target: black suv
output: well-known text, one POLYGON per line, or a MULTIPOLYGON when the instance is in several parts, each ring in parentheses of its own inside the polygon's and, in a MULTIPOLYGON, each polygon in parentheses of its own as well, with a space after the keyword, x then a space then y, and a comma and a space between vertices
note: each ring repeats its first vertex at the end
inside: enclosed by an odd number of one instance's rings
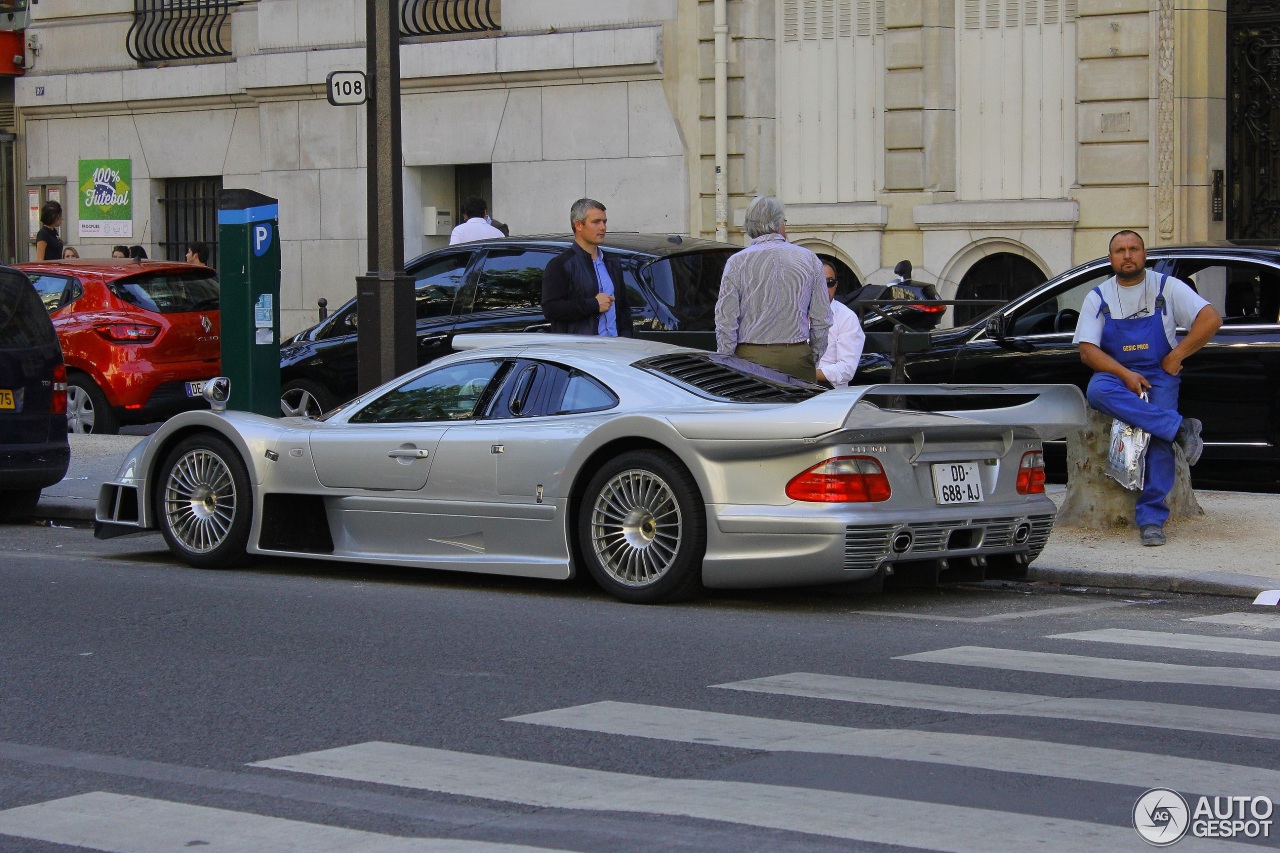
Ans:
POLYGON ((58 483, 66 474, 70 456, 67 432, 67 377, 60 346, 46 307, 23 272, 0 266, 0 521, 17 520, 33 513, 43 488, 58 483))
MULTIPOLYGON (((451 352, 452 336, 459 333, 543 331, 550 327, 540 308, 542 271, 549 262, 571 244, 572 236, 559 235, 486 240, 456 245, 430 252, 406 264, 406 274, 415 279, 417 316, 417 359, 419 366, 451 352)), ((602 248, 620 258, 636 336, 714 350, 714 310, 725 262, 739 247, 707 240, 663 235, 610 234, 602 248)), ((357 394, 356 300, 352 299, 323 321, 293 337, 281 347, 282 413, 319 415, 357 394)))

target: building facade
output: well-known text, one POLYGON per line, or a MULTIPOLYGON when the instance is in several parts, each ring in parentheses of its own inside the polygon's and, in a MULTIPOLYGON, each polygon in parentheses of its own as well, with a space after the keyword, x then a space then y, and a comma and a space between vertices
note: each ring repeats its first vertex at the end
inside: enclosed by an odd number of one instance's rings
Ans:
MULTIPOLYGON (((911 259, 919 280, 939 283, 942 296, 1001 298, 1103 252, 1112 231, 1134 227, 1153 244, 1237 237, 1280 237, 1277 130, 1267 69, 1280 57, 1280 10, 1260 0, 383 0, 401 5, 405 257, 445 244, 462 197, 481 194, 513 234, 565 232, 569 203, 585 194, 609 205, 610 229, 715 236, 740 242, 742 213, 754 194, 775 193, 788 205, 788 236, 837 261, 851 281, 883 283, 898 260, 911 259)), ((91 166, 128 163, 131 201, 127 222, 83 228, 77 205, 67 204, 66 238, 88 256, 106 256, 114 243, 141 243, 156 257, 182 257, 186 241, 214 237, 210 203, 219 188, 246 187, 280 199, 285 333, 313 323, 317 298, 343 302, 367 267, 365 107, 331 107, 324 86, 329 71, 363 69, 366 2, 358 0, 43 0, 29 10, 26 72, 15 89, 18 174, 76 199, 91 166)))

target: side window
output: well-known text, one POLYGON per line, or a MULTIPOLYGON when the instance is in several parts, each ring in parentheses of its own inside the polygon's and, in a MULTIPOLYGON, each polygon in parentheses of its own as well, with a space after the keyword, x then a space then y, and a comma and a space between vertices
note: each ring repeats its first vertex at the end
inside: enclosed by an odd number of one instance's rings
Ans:
POLYGON ((498 419, 570 414, 604 410, 617 406, 618 398, 603 384, 575 369, 554 363, 521 359, 516 363, 502 391, 495 397, 486 417, 498 419))
POLYGON ((538 307, 541 303, 541 286, 543 269, 559 252, 543 250, 492 251, 485 257, 472 310, 479 311, 502 309, 517 309, 538 307))
POLYGON ((1243 262, 1205 259, 1179 261, 1175 274, 1188 283, 1222 315, 1225 325, 1280 324, 1280 272, 1270 267, 1243 262))
POLYGON ((74 301, 83 295, 83 289, 79 281, 73 278, 60 276, 30 273, 28 277, 48 312, 52 313, 62 307, 74 301))
POLYGON ((1103 267, 1071 284, 1067 290, 1059 290, 1029 305, 1022 306, 1012 318, 1007 333, 1012 336, 1073 333, 1084 301, 1090 291, 1102 283, 1113 274, 1110 267, 1103 267))
POLYGON ((733 251, 709 251, 668 257, 650 264, 646 270, 655 294, 669 309, 680 331, 708 331, 714 329, 714 311, 724 267, 733 251))
POLYGON ((453 364, 424 374, 380 396, 352 416, 351 423, 395 423, 464 420, 472 418, 503 364, 502 360, 480 360, 453 364))
POLYGON ((618 404, 618 398, 606 387, 595 379, 584 374, 575 372, 571 374, 556 414, 582 413, 610 409, 618 404))
POLYGON ((415 286, 416 318, 419 320, 451 314, 459 290, 464 284, 466 270, 472 253, 458 253, 435 259, 414 272, 415 286))

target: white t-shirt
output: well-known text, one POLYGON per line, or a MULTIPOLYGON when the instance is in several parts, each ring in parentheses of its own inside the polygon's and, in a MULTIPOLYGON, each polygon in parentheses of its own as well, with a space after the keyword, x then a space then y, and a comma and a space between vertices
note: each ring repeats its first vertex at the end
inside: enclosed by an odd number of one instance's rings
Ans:
POLYGON ((847 387, 856 372, 865 343, 865 334, 855 313, 841 302, 834 300, 830 302, 832 324, 828 333, 826 350, 817 365, 827 380, 835 387, 847 387))
POLYGON ((487 222, 484 217, 471 217, 454 228, 451 233, 450 245, 467 242, 504 236, 502 232, 487 222))
MULTIPOLYGON (((1144 284, 1121 288, 1113 275, 1099 286, 1109 308, 1112 319, 1126 319, 1152 316, 1155 312, 1155 302, 1160 290, 1161 278, 1165 280, 1163 295, 1165 302, 1163 324, 1170 347, 1177 346, 1176 328, 1190 328, 1201 309, 1210 303, 1179 279, 1147 270, 1144 284)), ((1104 319, 1099 313, 1100 306, 1098 294, 1091 289, 1082 305, 1073 340, 1077 344, 1084 342, 1100 346, 1104 319)))

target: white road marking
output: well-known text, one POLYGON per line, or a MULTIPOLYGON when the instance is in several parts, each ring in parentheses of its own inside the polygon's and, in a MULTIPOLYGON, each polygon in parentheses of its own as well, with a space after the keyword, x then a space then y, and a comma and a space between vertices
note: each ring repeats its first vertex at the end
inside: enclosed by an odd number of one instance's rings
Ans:
POLYGON ((880 616, 935 621, 944 621, 974 623, 986 623, 1082 613, 1115 608, 1132 606, 1133 602, 1105 602, 1084 605, 1070 606, 1004 613, 973 617, 965 617, 916 613, 905 613, 885 611, 853 611, 859 615, 880 616))
POLYGON ((1280 642, 1190 634, 1121 629, 1112 628, 1050 635, 1050 639, 1070 639, 1114 644, 1211 652, 1272 657, 1280 657, 1280 642))
POLYGON ((169 853, 182 849, 206 850, 210 853, 466 853, 514 853, 549 850, 544 848, 454 839, 408 838, 195 805, 101 792, 86 794, 0 811, 0 834, 114 853, 169 853))
MULTIPOLYGON (((1024 853, 1028 850, 1061 851, 1134 849, 1133 828, 821 790, 751 783, 649 777, 388 743, 372 742, 258 762, 254 766, 549 808, 674 815, 839 838, 963 853, 1024 853)), ((1256 847, 1216 842, 1199 847, 1207 851, 1235 850, 1256 853, 1256 847)))
POLYGON ((1262 612, 1229 612, 1222 614, 1189 618, 1184 621, 1268 629, 1280 629, 1280 615, 1262 612))
POLYGON ((963 646, 902 656, 894 659, 1061 675, 1083 678, 1096 678, 1128 682, 1184 684, 1274 690, 1280 690, 1280 672, 1244 668, 1195 666, 1111 658, 1102 658, 973 646, 963 646))
POLYGON ((1054 697, 905 682, 897 682, 810 673, 792 673, 717 685, 721 688, 857 703, 926 709, 955 713, 982 714, 1054 718, 1280 740, 1280 715, 1198 706, 1123 700, 1054 697))
POLYGON ((576 730, 754 750, 855 756, 930 763, 1148 788, 1157 783, 1179 791, 1208 793, 1226 790, 1280 791, 1280 771, 1147 753, 1011 738, 903 729, 865 729, 608 701, 508 718, 512 721, 576 730))

